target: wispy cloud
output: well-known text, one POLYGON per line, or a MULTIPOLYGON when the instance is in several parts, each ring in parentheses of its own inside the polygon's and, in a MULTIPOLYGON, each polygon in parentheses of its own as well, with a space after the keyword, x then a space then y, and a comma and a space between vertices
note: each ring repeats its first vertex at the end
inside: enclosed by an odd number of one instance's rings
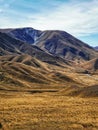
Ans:
POLYGON ((37 15, 30 15, 30 23, 37 28, 46 29, 58 29, 67 31, 73 34, 74 35, 84 36, 85 35, 89 35, 93 33, 98 33, 98 1, 96 0, 92 0, 90 1, 86 1, 88 2, 82 1, 84 2, 74 1, 76 2, 71 1, 71 2, 59 5, 55 10, 51 10, 48 12, 37 15))
POLYGON ((31 0, 25 1, 27 0, 9 0, 8 2, 4 3, 3 2, 6 0, 0 0, 1 3, 3 3, 1 8, 1 5, 0 8, 0 20, 0 27, 10 27, 31 26, 34 28, 45 30, 55 29, 58 30, 64 30, 76 36, 87 36, 93 34, 98 33, 98 0, 55 0, 31 0), (1 13, 4 11, 6 13, 1 13))

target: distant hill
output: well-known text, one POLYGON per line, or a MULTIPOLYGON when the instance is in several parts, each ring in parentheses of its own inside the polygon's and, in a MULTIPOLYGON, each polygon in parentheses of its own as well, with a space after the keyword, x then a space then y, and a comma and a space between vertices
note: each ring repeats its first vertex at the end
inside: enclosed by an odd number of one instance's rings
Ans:
POLYGON ((95 50, 98 50, 98 46, 97 46, 93 48, 97 49, 95 50))

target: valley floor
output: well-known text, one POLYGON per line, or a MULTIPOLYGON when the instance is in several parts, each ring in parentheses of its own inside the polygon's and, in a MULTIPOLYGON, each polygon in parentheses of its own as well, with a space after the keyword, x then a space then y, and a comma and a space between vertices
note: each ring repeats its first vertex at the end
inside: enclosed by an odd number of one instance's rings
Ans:
POLYGON ((57 92, 45 92, 41 93, 23 92, 10 92, 0 91, 0 129, 3 130, 98 130, 98 98, 85 98, 73 97, 63 96, 57 92))

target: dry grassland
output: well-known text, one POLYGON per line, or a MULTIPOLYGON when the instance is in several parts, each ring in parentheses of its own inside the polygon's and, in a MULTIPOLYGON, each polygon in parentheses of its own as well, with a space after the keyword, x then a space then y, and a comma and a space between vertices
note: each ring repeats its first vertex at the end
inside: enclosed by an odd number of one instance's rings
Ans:
POLYGON ((9 92, 1 91, 0 94, 0 129, 3 130, 98 130, 98 98, 85 98, 73 97, 63 96, 57 92, 47 92, 39 93, 41 92, 36 93, 24 92, 9 92))

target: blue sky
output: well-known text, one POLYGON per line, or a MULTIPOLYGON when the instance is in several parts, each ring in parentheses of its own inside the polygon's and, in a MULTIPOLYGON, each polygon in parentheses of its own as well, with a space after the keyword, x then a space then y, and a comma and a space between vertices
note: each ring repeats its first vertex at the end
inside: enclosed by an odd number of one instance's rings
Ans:
POLYGON ((0 28, 7 28, 26 27, 32 27, 36 29, 45 30, 63 30, 70 33, 71 34, 92 46, 98 46, 98 0, 0 0, 0 28))

